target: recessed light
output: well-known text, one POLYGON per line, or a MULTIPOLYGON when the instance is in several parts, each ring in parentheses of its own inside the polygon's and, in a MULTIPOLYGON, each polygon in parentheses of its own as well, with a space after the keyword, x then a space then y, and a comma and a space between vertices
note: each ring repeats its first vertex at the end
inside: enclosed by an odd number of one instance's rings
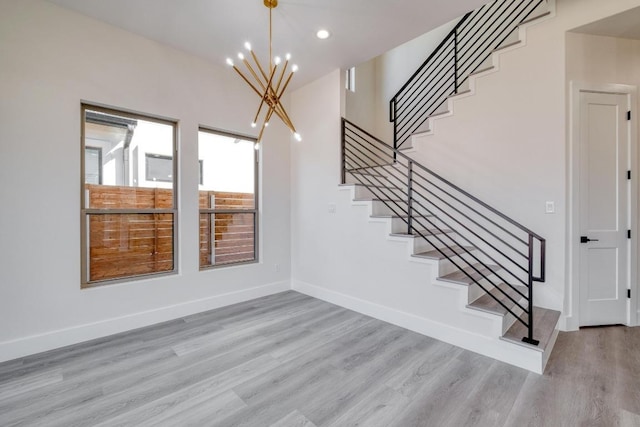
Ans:
POLYGON ((329 38, 331 34, 330 33, 328 30, 322 29, 318 31, 317 30, 316 37, 320 39, 324 39, 322 40, 329 38))

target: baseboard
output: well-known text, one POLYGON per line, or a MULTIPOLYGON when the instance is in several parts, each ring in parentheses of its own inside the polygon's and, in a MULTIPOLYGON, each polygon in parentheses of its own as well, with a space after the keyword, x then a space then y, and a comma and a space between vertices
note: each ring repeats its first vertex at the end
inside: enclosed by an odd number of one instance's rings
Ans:
POLYGON ((198 313, 286 291, 291 289, 291 283, 287 281, 282 281, 229 293, 218 295, 165 307, 97 322, 49 332, 0 343, 0 362, 7 361, 107 336, 140 328, 198 313))
POLYGON ((501 361, 536 373, 541 374, 543 369, 541 352, 528 349, 523 346, 510 344, 497 338, 493 339, 454 327, 426 318, 338 292, 322 287, 296 280, 292 280, 292 289, 296 291, 398 326, 501 361))

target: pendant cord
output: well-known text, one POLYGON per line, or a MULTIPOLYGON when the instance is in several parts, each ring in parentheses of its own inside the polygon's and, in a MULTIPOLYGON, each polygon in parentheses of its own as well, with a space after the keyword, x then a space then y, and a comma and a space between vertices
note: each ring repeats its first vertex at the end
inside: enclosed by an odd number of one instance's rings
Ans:
POLYGON ((269 55, 270 73, 273 69, 272 48, 272 7, 270 7, 269 10, 269 55))

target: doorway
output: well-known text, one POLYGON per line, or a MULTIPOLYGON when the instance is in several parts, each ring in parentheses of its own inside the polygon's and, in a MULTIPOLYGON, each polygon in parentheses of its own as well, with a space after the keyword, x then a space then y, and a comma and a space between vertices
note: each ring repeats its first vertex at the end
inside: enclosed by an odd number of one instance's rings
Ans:
POLYGON ((575 327, 617 324, 633 325, 638 321, 634 315, 636 309, 630 297, 636 290, 635 280, 637 264, 636 237, 636 208, 637 190, 635 134, 628 112, 633 104, 634 88, 622 85, 608 85, 599 88, 575 87, 573 92, 572 160, 573 164, 572 197, 572 229, 570 246, 573 284, 573 299, 572 304, 575 315, 575 327))

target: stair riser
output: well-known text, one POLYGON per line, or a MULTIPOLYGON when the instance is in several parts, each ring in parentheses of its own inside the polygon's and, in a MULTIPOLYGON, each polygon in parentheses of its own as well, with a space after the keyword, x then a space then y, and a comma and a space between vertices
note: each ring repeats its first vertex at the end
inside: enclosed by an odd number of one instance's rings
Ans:
MULTIPOLYGON (((460 256, 456 256, 451 259, 441 259, 439 263, 439 275, 443 276, 460 270, 454 263, 454 262, 461 266, 461 267, 465 267, 466 265, 460 256)), ((473 254, 477 254, 477 251, 469 251, 473 254)), ((469 255, 463 255, 464 257, 469 258, 469 255)))
POLYGON ((405 215, 406 209, 407 211, 406 203, 395 201, 397 202, 387 202, 387 205, 383 202, 375 199, 372 203, 372 215, 376 216, 379 215, 381 216, 386 215, 405 215))

